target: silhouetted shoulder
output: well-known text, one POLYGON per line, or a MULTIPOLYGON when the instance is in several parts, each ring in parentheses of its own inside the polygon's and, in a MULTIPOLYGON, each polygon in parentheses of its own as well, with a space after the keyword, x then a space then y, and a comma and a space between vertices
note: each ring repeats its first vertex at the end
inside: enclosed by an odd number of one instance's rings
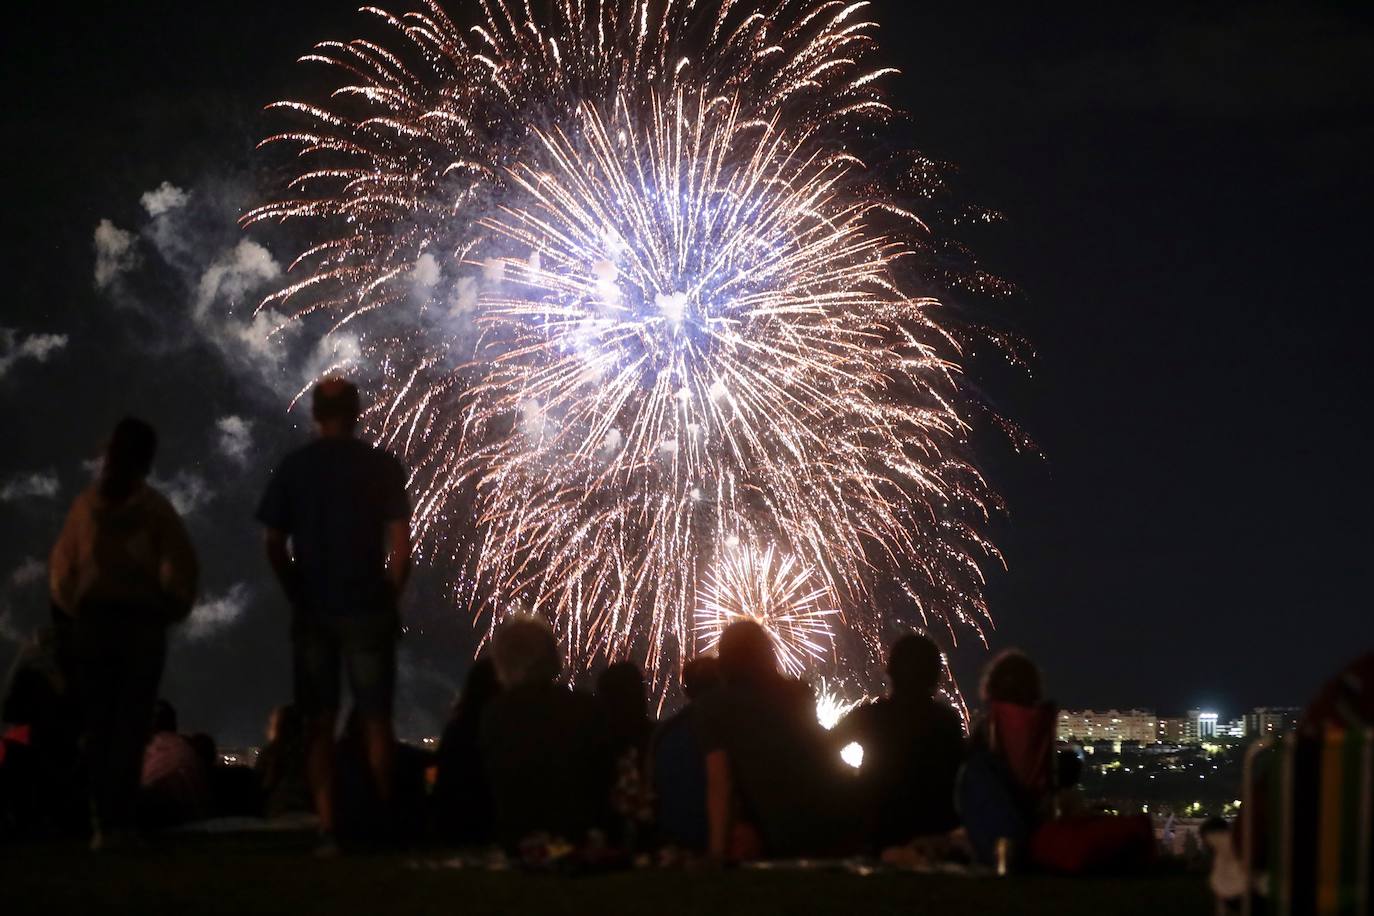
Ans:
POLYGON ((180 515, 170 500, 154 487, 145 484, 143 497, 149 513, 160 519, 180 519, 180 515))
POLYGON ((286 486, 296 472, 297 468, 309 463, 310 448, 315 442, 311 443, 291 451, 279 460, 269 473, 266 486, 270 488, 278 488, 286 486))
POLYGON ((370 446, 379 461, 391 472, 399 474, 403 479, 407 474, 407 470, 403 462, 390 451, 379 446, 370 446))
POLYGON ((275 475, 290 471, 298 466, 308 463, 317 450, 321 440, 313 439, 309 442, 295 449, 285 455, 278 464, 273 473, 275 475))
POLYGON ((73 500, 70 510, 70 515, 89 514, 100 501, 98 483, 93 482, 80 491, 73 500))
POLYGON ((692 706, 695 710, 698 718, 709 718, 719 715, 721 711, 729 706, 729 688, 724 683, 708 689, 692 701, 692 706))
POLYGON ((934 707, 932 715, 935 722, 942 728, 947 728, 958 731, 962 735, 964 726, 962 718, 954 708, 943 701, 937 700, 932 702, 934 707))
POLYGON ((861 732, 866 733, 885 712, 888 701, 880 698, 862 703, 851 710, 840 719, 836 726, 836 730, 850 733, 861 732))

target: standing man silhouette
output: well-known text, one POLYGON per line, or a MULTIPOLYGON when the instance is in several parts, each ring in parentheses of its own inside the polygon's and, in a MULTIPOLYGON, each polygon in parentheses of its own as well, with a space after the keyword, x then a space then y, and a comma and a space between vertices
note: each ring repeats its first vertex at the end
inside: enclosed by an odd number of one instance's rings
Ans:
POLYGON ((321 829, 317 855, 335 856, 334 733, 340 705, 341 675, 346 670, 356 712, 361 719, 369 768, 379 801, 387 807, 393 791, 393 746, 392 708, 396 673, 396 643, 400 632, 398 602, 410 569, 409 518, 405 469, 393 455, 353 437, 361 410, 357 387, 342 378, 322 380, 313 391, 314 441, 287 456, 271 478, 256 515, 264 526, 267 557, 291 604, 295 701, 307 723, 308 774, 321 829))

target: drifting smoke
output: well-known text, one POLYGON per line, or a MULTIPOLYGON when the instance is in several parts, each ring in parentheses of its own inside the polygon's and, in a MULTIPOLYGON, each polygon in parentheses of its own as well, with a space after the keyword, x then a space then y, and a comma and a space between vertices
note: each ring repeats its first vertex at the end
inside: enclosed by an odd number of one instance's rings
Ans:
POLYGON ((51 499, 56 497, 60 488, 59 479, 53 471, 36 472, 11 478, 0 487, 0 501, 11 502, 26 499, 51 499))
POLYGON ((14 569, 9 578, 10 584, 18 588, 23 588, 43 580, 47 574, 47 565, 36 557, 27 557, 14 569))
POLYGON ((341 346, 347 356, 357 355, 357 343, 344 336, 341 345, 323 345, 317 340, 302 340, 298 326, 273 309, 255 310, 251 307, 259 290, 281 278, 282 267, 264 245, 233 230, 241 194, 235 187, 212 183, 189 191, 165 181, 139 198, 150 219, 132 232, 121 229, 102 219, 96 229, 95 283, 114 305, 154 318, 153 333, 139 337, 135 343, 160 354, 197 344, 209 346, 225 370, 248 383, 244 391, 278 405, 282 396, 292 397, 308 383, 315 366, 335 364, 334 351, 341 346), (169 308, 167 302, 187 303, 185 308, 169 308))
POLYGON ((245 583, 235 583, 223 594, 208 598, 196 604, 180 632, 189 640, 198 641, 218 634, 231 626, 245 615, 251 596, 251 591, 245 583))
POLYGON ((165 181, 157 189, 144 193, 140 199, 141 204, 151 217, 156 218, 185 205, 189 199, 189 193, 165 181))
POLYGON ((411 275, 414 293, 423 299, 429 299, 440 279, 440 266, 432 254, 425 253, 417 261, 411 275))
POLYGON ((241 465, 246 464, 252 447, 251 422, 241 417, 232 415, 221 418, 216 425, 219 437, 218 442, 220 452, 229 459, 241 465))
POLYGON ((230 251, 216 259, 200 278, 193 314, 199 322, 208 319, 211 305, 218 301, 232 308, 242 303, 246 294, 281 275, 281 268, 265 248, 252 240, 244 239, 230 251))
POLYGON ((96 257, 94 273, 94 281, 97 289, 106 289, 122 274, 133 268, 137 261, 137 254, 134 248, 132 234, 117 227, 108 219, 101 219, 94 232, 94 242, 96 257))
POLYGON ((168 500, 180 515, 184 517, 193 514, 210 502, 216 496, 203 477, 189 471, 178 471, 167 478, 154 474, 148 479, 148 483, 168 500))
POLYGON ((0 601, 0 642, 23 644, 28 638, 10 608, 0 601))
POLYGON ((17 332, 11 329, 0 328, 0 378, 4 377, 14 365, 22 360, 29 360, 39 363, 45 363, 53 353, 66 347, 69 341, 66 334, 34 334, 20 337, 17 332))

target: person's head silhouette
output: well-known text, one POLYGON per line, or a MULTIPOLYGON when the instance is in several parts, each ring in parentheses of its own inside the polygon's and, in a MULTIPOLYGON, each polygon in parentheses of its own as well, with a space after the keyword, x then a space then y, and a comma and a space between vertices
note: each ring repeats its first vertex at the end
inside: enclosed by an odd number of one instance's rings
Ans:
POLYGON ((682 684, 684 692, 689 700, 696 699, 720 683, 721 672, 719 659, 713 656, 699 656, 684 664, 682 676, 682 684))
POLYGON ((553 631, 544 619, 532 615, 520 615, 508 619, 497 628, 492 641, 491 654, 501 686, 507 689, 527 685, 549 684, 556 680, 561 670, 561 660, 553 631))
POLYGON ((984 703, 1000 702, 1032 707, 1041 701, 1043 693, 1040 671, 1026 654, 1015 648, 1002 651, 990 661, 983 675, 980 693, 984 703))
POLYGON ((776 661, 771 639, 766 630, 757 622, 750 620, 739 620, 727 626, 722 633, 718 651, 722 676, 728 682, 761 682, 777 674, 776 661))
POLYGON ((933 694, 943 672, 944 665, 940 650, 929 637, 914 632, 903 635, 892 644, 888 654, 887 671, 895 696, 929 697, 933 694))
POLYGON ((349 381, 340 377, 329 377, 317 383, 312 392, 312 415, 319 433, 322 437, 347 437, 352 435, 361 413, 360 395, 356 386, 349 381))
POLYGON ((106 498, 116 501, 121 501, 132 493, 150 472, 157 449, 157 436, 153 427, 145 421, 132 417, 124 417, 116 426, 108 442, 100 474, 100 491, 106 498))

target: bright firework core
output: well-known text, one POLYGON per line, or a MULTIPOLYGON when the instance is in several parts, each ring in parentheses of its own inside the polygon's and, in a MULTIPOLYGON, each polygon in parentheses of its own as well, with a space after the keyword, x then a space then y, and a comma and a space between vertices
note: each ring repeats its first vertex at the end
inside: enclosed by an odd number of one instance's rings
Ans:
POLYGON ((334 66, 343 77, 332 107, 282 102, 308 125, 271 139, 299 144, 306 166, 288 198, 251 212, 245 221, 305 219, 315 232, 293 269, 299 278, 262 304, 359 340, 364 374, 381 394, 366 418, 369 432, 409 463, 420 551, 452 573, 456 597, 487 630, 512 611, 543 613, 558 628, 573 673, 626 656, 641 663, 664 692, 686 658, 711 646, 731 619, 755 618, 771 632, 781 665, 795 675, 848 675, 871 684, 882 645, 906 626, 980 629, 987 617, 980 564, 997 553, 979 532, 994 501, 968 454, 971 406, 960 383, 961 333, 943 322, 920 272, 923 226, 891 189, 909 178, 869 167, 851 140, 890 115, 877 90, 881 73, 864 65, 876 27, 860 18, 864 5, 795 0, 766 3, 615 0, 555 3, 550 17, 486 0, 481 22, 463 29, 436 2, 398 18, 375 10, 397 42, 324 43, 305 59, 334 66))

